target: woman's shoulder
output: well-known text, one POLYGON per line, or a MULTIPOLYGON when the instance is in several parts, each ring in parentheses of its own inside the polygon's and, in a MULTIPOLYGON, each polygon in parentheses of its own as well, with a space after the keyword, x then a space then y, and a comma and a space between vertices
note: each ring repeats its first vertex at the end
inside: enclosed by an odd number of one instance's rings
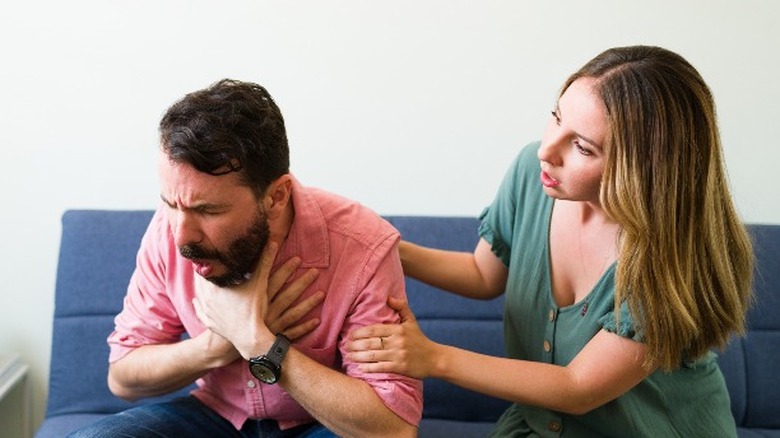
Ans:
POLYGON ((516 166, 524 168, 536 168, 540 167, 539 160, 537 153, 540 147, 541 143, 540 141, 536 141, 529 143, 521 149, 516 158, 515 161, 516 166))
POLYGON ((539 174, 541 168, 537 153, 541 143, 537 141, 528 144, 519 151, 508 168, 501 186, 501 191, 508 191, 512 193, 520 191, 524 191, 524 188, 530 185, 534 187, 539 180, 539 174))

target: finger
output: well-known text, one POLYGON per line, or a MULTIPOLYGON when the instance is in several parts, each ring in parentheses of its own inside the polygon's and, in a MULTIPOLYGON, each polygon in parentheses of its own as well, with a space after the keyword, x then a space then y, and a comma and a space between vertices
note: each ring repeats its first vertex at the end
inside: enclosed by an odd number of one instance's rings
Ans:
POLYGON ((276 294, 276 293, 280 291, 282 287, 290 277, 298 268, 302 260, 298 257, 292 257, 284 263, 284 264, 271 274, 268 287, 268 297, 271 301, 276 294))
POLYGON ((319 274, 317 269, 312 268, 302 275, 274 297, 269 296, 269 300, 279 308, 282 313, 294 302, 298 299, 308 286, 312 284, 319 274))
POLYGON ((363 362, 358 364, 358 368, 361 372, 366 373, 401 373, 401 368, 394 362, 363 362))
POLYGON ((269 325, 269 329, 279 331, 283 331, 297 322, 316 307, 323 301, 325 296, 324 292, 320 291, 305 299, 293 307, 287 309, 274 321, 269 325))
POLYGON ((347 342, 345 347, 347 351, 351 352, 362 351, 366 350, 368 346, 364 340, 363 339, 359 339, 357 340, 352 340, 347 342))
POLYGON ((396 332, 399 326, 395 324, 375 324, 368 326, 362 327, 355 330, 350 333, 350 338, 354 340, 375 338, 380 337, 386 337, 390 336, 396 332))
POLYGON ((260 262, 256 268, 253 275, 262 281, 267 281, 270 276, 270 271, 276 256, 278 249, 278 243, 271 241, 269 241, 263 250, 260 262))
POLYGON ((407 301, 401 298, 394 297, 390 296, 387 301, 388 305, 395 310, 398 311, 402 310, 405 305, 406 307, 407 301))
POLYGON ((393 357, 393 353, 391 352, 379 350, 371 350, 367 351, 355 351, 348 353, 347 358, 353 362, 362 363, 369 363, 392 362, 393 357))
POLYGON ((383 337, 374 336, 372 337, 362 338, 348 342, 346 347, 348 351, 357 352, 382 351, 386 351, 388 346, 388 337, 383 337))
POLYGON ((375 329, 378 325, 368 326, 359 328, 350 332, 349 337, 354 340, 360 340, 370 338, 376 336, 375 329))
POLYGON ((412 322, 416 321, 416 318, 412 312, 409 306, 407 301, 399 298, 389 297, 388 302, 389 306, 399 312, 401 319, 402 323, 408 321, 412 322))
POLYGON ((297 339, 306 334, 312 331, 320 324, 320 320, 318 318, 314 318, 300 324, 282 331, 285 336, 292 341, 297 339))

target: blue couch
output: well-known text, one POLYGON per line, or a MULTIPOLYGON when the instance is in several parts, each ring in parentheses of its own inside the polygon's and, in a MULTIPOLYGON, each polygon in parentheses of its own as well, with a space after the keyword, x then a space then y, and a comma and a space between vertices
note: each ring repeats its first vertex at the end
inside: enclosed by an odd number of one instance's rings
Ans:
MULTIPOLYGON (((135 405, 116 398, 109 392, 106 383, 108 349, 104 340, 113 327, 113 317, 120 310, 127 283, 134 266, 137 248, 152 211, 117 211, 73 210, 65 212, 62 218, 62 235, 57 276, 48 403, 44 421, 36 433, 36 438, 64 437, 71 430, 110 414, 135 405)), ((780 226, 751 225, 750 229, 755 238, 758 263, 756 279, 757 301, 749 316, 750 329, 747 337, 734 340, 719 359, 732 397, 732 411, 739 428, 740 437, 780 437, 780 387, 777 383, 776 369, 780 361, 780 226)), ((434 340, 494 355, 503 355, 502 324, 502 299, 477 302, 443 293, 413 280, 407 280, 407 290, 411 305, 424 331, 434 340)), ((506 402, 464 390, 440 381, 425 381, 424 419, 420 427, 420 437, 484 437, 492 424, 507 406, 506 402)), ((421 244, 450 249, 472 250, 476 242, 477 219, 457 217, 386 217, 407 239, 421 244)))

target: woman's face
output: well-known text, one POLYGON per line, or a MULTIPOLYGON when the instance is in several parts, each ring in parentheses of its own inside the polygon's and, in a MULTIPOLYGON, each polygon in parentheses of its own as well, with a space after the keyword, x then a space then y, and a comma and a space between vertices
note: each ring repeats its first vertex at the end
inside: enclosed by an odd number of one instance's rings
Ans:
POLYGON ((540 178, 546 194, 557 199, 598 203, 605 156, 603 148, 607 133, 606 109, 602 101, 593 91, 594 78, 579 78, 571 84, 559 99, 544 134, 538 154, 542 170, 540 178))

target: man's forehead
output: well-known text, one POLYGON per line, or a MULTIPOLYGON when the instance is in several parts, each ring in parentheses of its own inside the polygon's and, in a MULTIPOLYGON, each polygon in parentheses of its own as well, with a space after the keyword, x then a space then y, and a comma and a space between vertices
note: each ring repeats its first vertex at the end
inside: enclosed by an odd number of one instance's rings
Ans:
POLYGON ((161 195, 166 202, 173 203, 182 203, 190 207, 194 204, 223 204, 230 199, 251 190, 242 183, 238 174, 234 172, 218 175, 201 172, 188 163, 171 161, 166 155, 160 158, 159 168, 160 172, 161 195))

